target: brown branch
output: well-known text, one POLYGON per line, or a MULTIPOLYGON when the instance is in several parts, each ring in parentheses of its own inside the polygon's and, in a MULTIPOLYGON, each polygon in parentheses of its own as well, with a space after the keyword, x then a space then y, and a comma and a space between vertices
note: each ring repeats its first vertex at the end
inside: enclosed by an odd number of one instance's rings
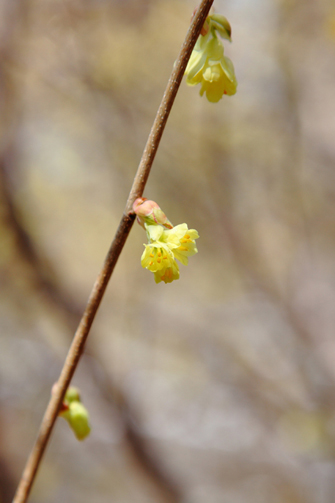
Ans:
MULTIPOLYGON (((181 500, 180 489, 171 476, 166 473, 164 468, 157 457, 152 454, 148 448, 147 443, 134 426, 134 419, 136 412, 132 404, 130 408, 129 400, 122 390, 116 386, 95 350, 90 346, 90 353, 95 359, 86 359, 85 372, 89 372, 90 376, 94 381, 99 392, 109 409, 113 411, 113 416, 118 415, 118 420, 123 423, 125 433, 123 438, 124 446, 149 484, 155 488, 160 501, 167 503, 175 503, 181 500), (98 362, 103 375, 96 370, 94 361, 98 362)), ((39 292, 43 294, 50 305, 65 314, 67 323, 71 331, 77 326, 82 310, 51 278, 56 277, 56 272, 52 270, 49 265, 45 270, 43 256, 41 257, 16 205, 15 199, 9 177, 9 173, 13 174, 15 167, 15 153, 9 148, 0 161, 0 198, 4 203, 5 212, 4 219, 15 238, 15 248, 21 261, 29 270, 33 287, 39 292)), ((17 486, 8 474, 6 483, 0 484, 0 502, 2 495, 6 503, 13 501, 7 488, 11 488, 12 496, 17 486)), ((1 451, 0 454, 0 483, 2 472, 7 474, 5 464, 2 469, 1 451)))
POLYGON ((14 499, 12 503, 23 503, 27 501, 34 480, 40 463, 48 442, 60 408, 63 398, 72 378, 82 354, 87 337, 110 278, 134 221, 134 216, 132 212, 132 205, 135 199, 141 196, 144 190, 157 149, 176 95, 178 90, 189 58, 211 6, 214 0, 202 0, 200 5, 192 21, 171 75, 153 124, 126 205, 125 210, 101 271, 95 283, 67 356, 58 381, 58 385, 49 402, 41 424, 37 439, 28 459, 14 499))
POLYGON ((15 249, 20 259, 32 273, 31 278, 34 288, 43 293, 48 300, 59 309, 71 316, 72 324, 71 329, 75 329, 82 314, 82 309, 66 295, 61 290, 51 278, 57 277, 55 273, 50 266, 40 255, 33 241, 16 202, 13 194, 14 190, 11 183, 9 173, 13 174, 16 162, 14 149, 12 144, 10 144, 0 158, 0 198, 4 207, 4 211, 3 220, 15 239, 15 249))

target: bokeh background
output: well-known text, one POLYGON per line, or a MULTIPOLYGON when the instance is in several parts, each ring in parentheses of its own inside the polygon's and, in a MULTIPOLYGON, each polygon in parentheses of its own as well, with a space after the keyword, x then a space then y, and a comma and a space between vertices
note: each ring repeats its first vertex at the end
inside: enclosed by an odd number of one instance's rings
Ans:
MULTIPOLYGON (((137 224, 133 228, 105 296, 74 380, 91 414, 92 434, 85 442, 77 442, 63 418, 58 420, 30 499, 31 503, 156 503, 334 503, 335 469, 335 4, 332 0, 215 0, 215 10, 227 17, 232 25, 233 44, 225 43, 226 55, 233 60, 239 85, 237 94, 214 105, 199 97, 199 89, 181 85, 144 196, 157 201, 174 224, 185 222, 199 231, 198 253, 182 271, 179 282, 155 285, 153 275, 140 267, 145 234, 137 224)), ((136 169, 165 86, 197 3, 192 0, 0 0, 0 129, 0 503, 10 503, 80 316, 122 214, 136 169)))

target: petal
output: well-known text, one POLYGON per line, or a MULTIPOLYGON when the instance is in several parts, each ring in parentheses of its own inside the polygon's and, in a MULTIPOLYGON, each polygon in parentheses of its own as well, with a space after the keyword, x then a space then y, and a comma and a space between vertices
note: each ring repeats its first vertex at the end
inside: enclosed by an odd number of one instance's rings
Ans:
POLYGON ((188 85, 194 85, 199 84, 201 80, 202 70, 206 63, 207 56, 205 52, 201 52, 192 54, 185 71, 185 75, 187 76, 186 81, 188 85))
POLYGON ((180 224, 176 226, 171 229, 164 230, 161 240, 164 242, 172 249, 179 246, 180 245, 180 241, 188 231, 188 226, 184 223, 185 224, 180 224))
POLYGON ((173 254, 175 258, 176 259, 180 261, 183 265, 188 265, 188 257, 195 255, 198 251, 194 242, 192 242, 187 245, 188 244, 182 244, 180 247, 173 250, 173 254))
POLYGON ((151 225, 145 224, 146 232, 147 230, 148 241, 151 242, 158 241, 163 233, 164 229, 162 226, 158 225, 151 225))
MULTIPOLYGON (((200 83, 202 76, 202 72, 204 68, 209 57, 215 56, 216 53, 219 54, 217 51, 217 44, 212 42, 213 40, 208 41, 211 35, 210 32, 205 36, 199 36, 198 40, 192 53, 189 61, 185 71, 185 75, 187 75, 186 81, 188 85, 195 85, 200 83)), ((223 47, 220 41, 217 42, 221 44, 222 54, 219 55, 219 59, 223 56, 223 47)))
POLYGON ((160 272, 155 273, 155 282, 158 283, 162 281, 166 283, 170 283, 174 280, 180 279, 179 278, 179 269, 178 264, 174 261, 171 266, 167 268, 163 271, 158 271, 160 272))
POLYGON ((227 77, 231 82, 236 82, 237 85, 234 68, 232 61, 227 57, 223 57, 221 61, 220 60, 220 65, 223 71, 227 77))
POLYGON ((211 83, 204 80, 200 91, 201 97, 206 91, 206 96, 208 100, 209 101, 215 103, 219 101, 222 97, 224 93, 224 86, 222 86, 222 83, 218 82, 211 83))
POLYGON ((211 67, 208 67, 203 75, 204 80, 205 80, 211 83, 216 82, 217 82, 221 79, 222 75, 222 70, 221 65, 217 64, 211 67))
POLYGON ((161 246, 156 245, 158 244, 145 245, 145 249, 142 255, 141 259, 141 263, 142 267, 154 272, 164 269, 167 267, 171 266, 171 264, 174 260, 174 256, 168 247, 161 242, 161 246))
POLYGON ((186 255, 182 253, 179 252, 177 248, 176 250, 173 251, 175 259, 179 260, 183 265, 187 266, 188 264, 188 259, 186 255))
POLYGON ((215 36, 208 42, 206 50, 208 59, 209 61, 218 62, 224 57, 224 49, 222 44, 220 40, 215 36))
POLYGON ((190 237, 190 238, 194 240, 199 238, 199 236, 198 232, 194 229, 188 229, 188 231, 187 231, 190 237))

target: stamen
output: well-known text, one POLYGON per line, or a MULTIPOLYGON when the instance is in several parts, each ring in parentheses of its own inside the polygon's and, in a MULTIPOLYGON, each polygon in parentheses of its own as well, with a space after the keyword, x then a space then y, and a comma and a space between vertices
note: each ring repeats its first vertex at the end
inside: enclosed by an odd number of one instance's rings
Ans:
POLYGON ((161 259, 159 257, 157 260, 157 263, 161 264, 159 263, 161 263, 161 259))
POLYGON ((178 248, 180 251, 188 251, 188 248, 181 246, 178 248))
POLYGON ((150 253, 149 257, 150 256, 152 258, 154 258, 154 254, 150 253))

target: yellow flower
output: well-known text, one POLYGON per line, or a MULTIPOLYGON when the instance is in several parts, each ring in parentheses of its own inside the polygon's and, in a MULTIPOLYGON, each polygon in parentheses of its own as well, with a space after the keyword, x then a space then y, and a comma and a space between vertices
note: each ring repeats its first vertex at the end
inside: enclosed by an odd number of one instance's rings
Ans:
POLYGON ((195 239, 199 238, 198 232, 193 229, 188 229, 188 225, 184 223, 176 226, 171 229, 164 230, 161 239, 171 250, 173 254, 175 259, 177 259, 184 265, 188 265, 188 257, 194 255, 198 251, 196 247, 195 239))
MULTIPOLYGON (((204 36, 200 35, 193 51, 185 72, 187 84, 193 86, 201 83, 200 95, 206 94, 207 99, 211 102, 218 102, 224 94, 231 95, 235 95, 237 88, 237 82, 233 65, 230 59, 224 56, 224 49, 222 43, 218 38, 216 34, 217 25, 212 22, 212 29, 204 36)), ((227 32, 226 39, 231 34, 227 32)))
POLYGON ((141 263, 142 267, 147 269, 154 273, 156 283, 163 281, 166 283, 171 282, 175 279, 179 279, 179 269, 172 252, 165 243, 157 242, 146 245, 141 258, 141 263))
POLYGON ((156 283, 160 283, 162 281, 165 283, 170 283, 174 280, 180 279, 179 278, 179 268, 177 262, 174 260, 171 264, 171 265, 154 273, 154 278, 156 283))
POLYGON ((163 281, 170 284, 174 279, 179 279, 179 269, 176 258, 184 265, 188 265, 188 257, 194 255, 197 251, 195 241, 199 236, 197 232, 193 229, 189 230, 186 224, 181 224, 176 226, 171 229, 165 229, 159 225, 149 225, 145 224, 149 243, 147 244, 141 258, 141 263, 142 267, 147 269, 154 273, 156 283, 163 281))

